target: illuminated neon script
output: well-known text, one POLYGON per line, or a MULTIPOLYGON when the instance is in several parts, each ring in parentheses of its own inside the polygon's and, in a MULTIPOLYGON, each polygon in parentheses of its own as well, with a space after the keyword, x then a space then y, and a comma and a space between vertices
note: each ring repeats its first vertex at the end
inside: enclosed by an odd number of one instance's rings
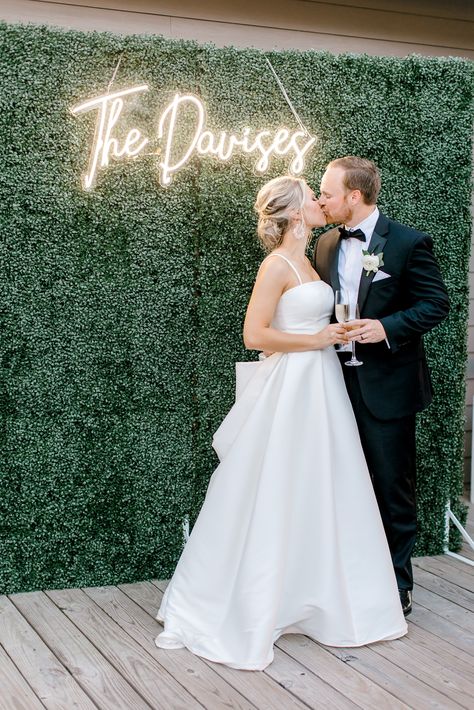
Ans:
MULTIPOLYGON (((236 150, 249 154, 255 153, 257 158, 254 168, 260 173, 267 171, 272 155, 292 155, 288 170, 296 175, 303 171, 305 157, 317 139, 300 130, 292 132, 286 128, 280 128, 274 131, 262 130, 256 133, 249 128, 244 128, 239 135, 225 131, 216 134, 206 128, 206 113, 204 105, 199 98, 191 94, 182 95, 177 92, 159 118, 157 136, 161 147, 150 154, 158 158, 159 181, 162 186, 168 186, 177 172, 196 154, 213 156, 222 161, 228 161, 236 150), (193 110, 193 131, 185 146, 177 145, 176 137, 180 122, 186 113, 189 122, 189 109, 193 110)), ((144 151, 151 141, 137 128, 131 128, 125 137, 119 138, 119 121, 126 99, 148 90, 148 85, 144 84, 90 99, 73 107, 70 111, 75 115, 97 109, 94 140, 92 145, 87 172, 83 176, 83 187, 88 190, 93 189, 99 169, 107 168, 111 159, 132 158, 149 153, 144 151)))

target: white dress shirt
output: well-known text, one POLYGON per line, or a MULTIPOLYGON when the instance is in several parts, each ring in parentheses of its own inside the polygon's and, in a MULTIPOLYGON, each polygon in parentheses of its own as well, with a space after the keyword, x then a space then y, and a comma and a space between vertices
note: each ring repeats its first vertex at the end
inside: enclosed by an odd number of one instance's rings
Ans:
MULTIPOLYGON (((338 264, 338 271, 340 288, 349 300, 350 304, 355 304, 357 300, 360 282, 362 274, 362 250, 367 250, 379 216, 379 210, 376 206, 371 214, 354 227, 348 227, 344 225, 349 232, 358 229, 362 230, 365 236, 365 242, 355 238, 341 239, 338 264)), ((349 351, 351 348, 350 344, 339 347, 339 351, 349 351)))

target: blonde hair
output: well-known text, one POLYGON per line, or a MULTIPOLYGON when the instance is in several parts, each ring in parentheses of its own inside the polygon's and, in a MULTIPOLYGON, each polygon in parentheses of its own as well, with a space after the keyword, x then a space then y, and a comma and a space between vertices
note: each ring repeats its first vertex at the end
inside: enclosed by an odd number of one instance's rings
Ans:
POLYGON ((290 176, 281 176, 273 179, 266 183, 258 192, 254 208, 258 215, 257 234, 266 252, 270 252, 281 245, 284 235, 290 224, 289 210, 294 209, 302 210, 305 199, 305 189, 306 183, 303 179, 290 176))

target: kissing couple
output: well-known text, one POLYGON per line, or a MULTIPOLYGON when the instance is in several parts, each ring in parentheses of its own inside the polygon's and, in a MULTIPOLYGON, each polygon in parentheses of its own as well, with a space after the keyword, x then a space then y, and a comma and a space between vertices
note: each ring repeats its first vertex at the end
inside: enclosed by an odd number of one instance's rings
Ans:
POLYGON ((237 384, 237 399, 214 436, 213 445, 221 461, 210 480, 204 503, 156 614, 165 627, 154 641, 159 648, 186 648, 201 657, 239 669, 262 670, 274 660, 273 644, 282 634, 301 633, 327 646, 352 647, 400 637, 407 633, 406 615, 410 613, 413 582, 411 558, 416 536, 415 414, 430 404, 432 393, 422 336, 446 317, 450 304, 433 252, 432 237, 392 220, 378 211, 377 201, 381 180, 375 163, 353 155, 331 161, 321 180, 319 200, 304 179, 286 176, 269 181, 257 194, 258 236, 267 254, 260 265, 247 310, 243 332, 246 348, 272 354, 251 366, 250 375, 237 384), (335 291, 349 304, 357 304, 361 316, 348 324, 334 322, 335 291), (312 262, 306 254, 312 228, 341 224, 318 237, 312 262), (363 366, 347 367, 352 343, 356 343, 363 366))

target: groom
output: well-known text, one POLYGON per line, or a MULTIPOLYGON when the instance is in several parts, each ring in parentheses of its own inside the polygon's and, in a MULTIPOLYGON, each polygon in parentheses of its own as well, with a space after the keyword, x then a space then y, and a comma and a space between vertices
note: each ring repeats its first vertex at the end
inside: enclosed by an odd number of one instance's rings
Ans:
MULTIPOLYGON (((390 219, 378 211, 376 202, 380 188, 379 172, 373 161, 353 156, 347 156, 330 162, 321 180, 319 203, 329 223, 343 223, 341 227, 329 230, 318 239, 314 255, 315 269, 334 290, 342 290, 351 301, 359 305, 360 319, 350 324, 349 339, 357 342, 357 357, 364 362, 360 367, 342 367, 347 389, 354 411, 392 557, 404 615, 411 613, 412 568, 410 559, 416 538, 415 414, 429 405, 432 398, 431 384, 424 351, 422 336, 445 318, 449 310, 447 292, 433 254, 431 237, 390 219)), ((349 345, 338 353, 342 365, 350 356, 349 345)))

